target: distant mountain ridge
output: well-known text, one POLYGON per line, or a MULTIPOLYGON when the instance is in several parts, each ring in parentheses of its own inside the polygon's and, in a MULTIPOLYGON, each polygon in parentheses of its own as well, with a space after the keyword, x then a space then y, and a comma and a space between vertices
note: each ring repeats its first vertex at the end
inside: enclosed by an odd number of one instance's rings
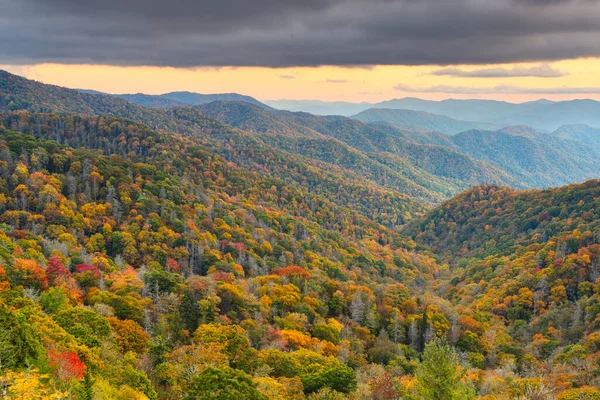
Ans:
POLYGON ((423 129, 453 135, 465 131, 473 129, 492 130, 499 129, 500 126, 486 123, 467 121, 462 121, 440 115, 433 114, 426 112, 401 109, 373 108, 349 117, 367 123, 385 123, 399 127, 413 130, 418 129, 423 129))
POLYGON ((80 89, 79 92, 87 94, 98 94, 118 97, 133 103, 152 108, 164 108, 191 105, 200 105, 210 103, 216 101, 241 101, 250 103, 268 109, 272 108, 252 97, 235 93, 207 94, 203 94, 186 91, 171 92, 159 95, 151 95, 142 93, 128 94, 108 94, 93 90, 88 90, 80 89))
POLYGON ((401 109, 426 112, 465 121, 480 122, 503 126, 514 125, 528 125, 540 130, 553 131, 564 125, 583 124, 600 128, 600 102, 588 99, 554 102, 543 99, 536 101, 517 104, 491 100, 461 100, 451 99, 439 101, 433 101, 414 98, 404 98, 375 103, 357 103, 283 100, 264 102, 273 108, 295 111, 305 111, 320 115, 336 115, 351 116, 373 108, 401 109))

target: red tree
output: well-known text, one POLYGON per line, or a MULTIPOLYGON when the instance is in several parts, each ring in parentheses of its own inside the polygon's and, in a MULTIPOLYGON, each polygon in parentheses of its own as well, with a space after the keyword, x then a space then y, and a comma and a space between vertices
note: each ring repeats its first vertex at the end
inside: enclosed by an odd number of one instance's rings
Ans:
POLYGON ((63 279, 70 276, 70 272, 66 269, 61 258, 57 256, 52 256, 48 261, 48 266, 46 269, 46 275, 50 284, 51 285, 55 285, 63 279))
POLYGON ((86 367, 85 363, 83 362, 75 352, 58 352, 51 348, 48 353, 49 365, 59 379, 66 382, 83 379, 85 373, 86 367))

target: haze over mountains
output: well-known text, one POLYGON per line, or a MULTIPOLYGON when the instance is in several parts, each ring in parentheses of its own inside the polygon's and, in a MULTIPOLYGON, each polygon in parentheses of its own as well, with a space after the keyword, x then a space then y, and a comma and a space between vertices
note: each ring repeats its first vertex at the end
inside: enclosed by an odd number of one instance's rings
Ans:
MULTIPOLYGON (((159 108, 206 104, 215 101, 238 101, 247 102, 268 109, 286 110, 296 112, 305 112, 317 115, 335 115, 351 117, 369 123, 378 122, 387 123, 407 128, 420 128, 452 134, 471 129, 483 129, 498 128, 514 125, 527 125, 539 130, 551 132, 563 126, 580 124, 600 128, 600 103, 590 99, 554 102, 545 99, 520 104, 489 100, 461 100, 451 99, 440 101, 433 101, 414 98, 395 99, 378 103, 361 103, 283 100, 262 102, 252 97, 235 93, 219 94, 203 94, 188 92, 172 92, 160 95, 134 94, 113 95, 146 107, 159 108)), ((95 94, 107 94, 91 90, 80 90, 80 92, 95 94)))
POLYGON ((415 130, 422 129, 432 131, 440 132, 452 135, 471 129, 492 130, 501 128, 502 126, 486 123, 456 120, 452 118, 420 111, 398 109, 371 108, 350 117, 368 123, 385 123, 403 128, 415 130))
POLYGON ((600 127, 600 102, 592 100, 578 100, 554 102, 546 100, 541 100, 519 104, 489 100, 458 100, 452 99, 440 101, 432 101, 414 98, 404 98, 391 100, 378 103, 357 103, 282 100, 278 101, 266 101, 265 103, 275 108, 308 112, 320 115, 336 115, 351 116, 372 108, 399 109, 418 111, 441 115, 459 120, 480 122, 503 126, 514 125, 528 125, 541 130, 553 131, 566 124, 585 124, 594 127, 600 127))

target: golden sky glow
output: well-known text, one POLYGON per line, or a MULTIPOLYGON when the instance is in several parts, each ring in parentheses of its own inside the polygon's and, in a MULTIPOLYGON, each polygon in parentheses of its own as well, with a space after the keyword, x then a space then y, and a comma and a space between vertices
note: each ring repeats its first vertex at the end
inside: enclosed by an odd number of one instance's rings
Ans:
MULTIPOLYGON (((234 92, 250 95, 260 100, 295 99, 313 99, 327 101, 374 102, 403 97, 417 97, 436 100, 447 98, 482 98, 520 102, 544 98, 555 100, 586 98, 600 99, 600 58, 590 58, 550 63, 551 68, 564 72, 563 76, 548 78, 538 77, 480 78, 437 76, 430 73, 443 68, 434 66, 375 66, 370 68, 316 67, 280 68, 282 69, 238 67, 184 69, 178 68, 143 67, 119 67, 115 66, 44 64, 25 66, 4 65, 0 67, 14 73, 43 82, 73 88, 93 89, 109 93, 138 93, 159 94, 172 91, 184 90, 202 93, 217 93, 234 92), (559 89, 554 91, 560 93, 509 93, 511 89, 496 91, 474 90, 475 93, 439 93, 398 91, 394 87, 400 85, 420 90, 436 86, 470 88, 516 87, 520 89, 559 89), (578 93, 567 93, 567 88, 578 88, 578 93)), ((529 68, 539 66, 539 63, 478 66, 452 66, 465 71, 493 68, 529 68)))

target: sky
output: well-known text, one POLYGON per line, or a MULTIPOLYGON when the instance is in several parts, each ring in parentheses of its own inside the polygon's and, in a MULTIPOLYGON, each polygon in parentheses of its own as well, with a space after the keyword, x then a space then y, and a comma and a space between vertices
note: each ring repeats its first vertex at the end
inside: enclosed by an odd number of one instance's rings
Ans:
POLYGON ((157 94, 178 90, 212 93, 236 92, 253 96, 261 100, 294 99, 314 99, 329 101, 373 102, 402 97, 417 97, 437 100, 445 98, 485 98, 518 102, 545 98, 553 100, 600 97, 600 0, 209 0, 0 0, 0 68, 39 81, 75 88, 93 89, 110 93, 144 93, 157 94))

